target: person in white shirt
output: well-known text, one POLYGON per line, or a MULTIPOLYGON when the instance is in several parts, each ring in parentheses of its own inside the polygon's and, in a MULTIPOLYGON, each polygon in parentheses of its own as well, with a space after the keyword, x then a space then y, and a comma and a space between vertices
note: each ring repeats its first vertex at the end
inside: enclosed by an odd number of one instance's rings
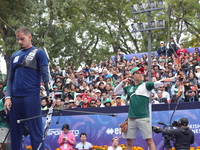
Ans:
POLYGON ((119 144, 119 138, 118 137, 114 137, 112 140, 112 146, 109 146, 107 150, 122 150, 122 147, 118 146, 119 144))
MULTIPOLYGON (((162 98, 166 98, 169 103, 170 101, 170 96, 169 92, 165 91, 165 85, 163 85, 158 88, 158 89, 162 91, 162 98)), ((158 98, 157 92, 155 95, 155 98, 158 98)))
POLYGON ((87 134, 86 133, 82 133, 81 132, 80 137, 81 142, 76 145, 75 148, 75 149, 80 150, 84 150, 82 149, 87 150, 93 149, 92 146, 92 144, 86 141, 87 139, 87 134))
POLYGON ((196 66, 195 69, 196 70, 195 74, 198 80, 198 88, 200 88, 200 66, 196 66))

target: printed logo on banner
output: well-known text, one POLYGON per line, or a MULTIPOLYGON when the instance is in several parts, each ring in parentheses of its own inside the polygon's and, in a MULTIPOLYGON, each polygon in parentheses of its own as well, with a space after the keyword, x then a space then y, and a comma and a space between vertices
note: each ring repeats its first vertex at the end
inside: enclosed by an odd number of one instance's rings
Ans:
POLYGON ((114 132, 113 128, 108 128, 106 131, 106 132, 108 135, 112 135, 114 132))
MULTIPOLYGON (((60 135, 62 132, 63 131, 59 128, 55 128, 53 129, 49 129, 47 135, 48 136, 56 135, 60 135)), ((70 130, 75 136, 79 136, 79 130, 70 130)))
POLYGON ((121 132, 120 128, 113 128, 115 129, 111 128, 108 128, 106 131, 107 134, 110 135, 114 134, 117 135, 121 134, 121 132))
POLYGON ((200 124, 189 124, 188 127, 196 134, 200 133, 200 124))
POLYGON ((57 128, 58 129, 55 128, 53 129, 49 129, 47 135, 48 136, 56 135, 60 135, 62 132, 62 130, 57 128))

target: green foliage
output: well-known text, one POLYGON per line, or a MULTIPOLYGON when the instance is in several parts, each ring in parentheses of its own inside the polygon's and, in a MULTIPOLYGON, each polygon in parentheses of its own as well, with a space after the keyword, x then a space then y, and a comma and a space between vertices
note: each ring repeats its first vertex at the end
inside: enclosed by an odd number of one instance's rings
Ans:
MULTIPOLYGON (((147 32, 137 33, 132 33, 131 23, 147 22, 147 13, 137 14, 137 18, 132 14, 131 5, 147 1, 135 0, 136 1, 127 0, 26 0, 22 1, 18 0, 13 1, 9 0, 0 0, 1 9, 0 10, 0 32, 1 44, 5 50, 8 57, 10 57, 13 52, 19 49, 15 39, 14 30, 20 27, 25 26, 30 28, 33 34, 33 44, 40 48, 46 48, 52 61, 64 68, 71 62, 78 67, 82 62, 86 62, 86 64, 91 64, 92 61, 97 63, 101 60, 105 61, 113 55, 115 55, 118 49, 119 49, 126 54, 147 51, 148 44, 147 40, 148 40, 147 32)), ((151 12, 152 20, 157 20, 162 19, 166 21, 165 29, 152 31, 152 50, 155 50, 160 41, 168 41, 169 37, 174 36, 179 43, 184 42, 186 47, 199 46, 200 9, 198 0, 180 0, 176 1, 172 0, 165 0, 165 10, 151 12), (164 12, 161 14, 158 12, 164 12)))

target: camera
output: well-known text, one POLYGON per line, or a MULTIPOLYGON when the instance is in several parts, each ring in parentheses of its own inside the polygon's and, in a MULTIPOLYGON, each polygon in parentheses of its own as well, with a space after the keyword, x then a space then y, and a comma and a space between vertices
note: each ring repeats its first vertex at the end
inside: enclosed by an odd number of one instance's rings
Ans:
MULTIPOLYGON (((164 142, 163 149, 164 147, 168 149, 173 147, 171 145, 170 142, 170 141, 174 141, 175 139, 176 138, 172 135, 167 135, 163 133, 162 135, 164 138, 164 142)), ((169 128, 179 127, 179 125, 177 121, 173 121, 172 125, 168 125, 168 124, 162 122, 158 122, 158 124, 163 125, 163 129, 168 128, 169 128)), ((154 126, 152 126, 152 131, 156 133, 160 133, 160 129, 154 126)))

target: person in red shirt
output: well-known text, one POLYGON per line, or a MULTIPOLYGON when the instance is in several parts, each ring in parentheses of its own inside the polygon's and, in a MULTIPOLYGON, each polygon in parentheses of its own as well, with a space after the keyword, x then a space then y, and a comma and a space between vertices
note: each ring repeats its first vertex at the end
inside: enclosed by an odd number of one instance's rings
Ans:
POLYGON ((86 108, 90 106, 88 102, 88 101, 87 97, 84 97, 83 99, 82 108, 86 108))
POLYGON ((177 54, 180 59, 181 54, 184 54, 189 52, 185 49, 183 44, 180 44, 180 49, 177 50, 177 54))

